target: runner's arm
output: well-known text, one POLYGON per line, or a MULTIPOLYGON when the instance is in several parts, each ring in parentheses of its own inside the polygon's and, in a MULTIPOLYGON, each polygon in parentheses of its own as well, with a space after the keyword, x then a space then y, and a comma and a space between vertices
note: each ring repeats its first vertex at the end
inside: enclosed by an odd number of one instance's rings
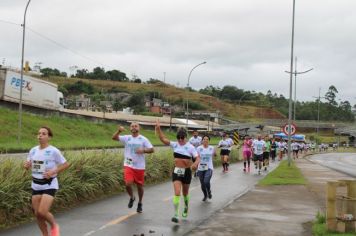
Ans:
POLYGON ((170 144, 170 140, 167 138, 165 136, 162 131, 160 127, 160 123, 158 119, 156 122, 156 125, 155 130, 158 135, 160 139, 163 144, 168 145, 170 144))
POLYGON ((119 135, 123 130, 124 132, 125 128, 121 126, 118 126, 118 127, 117 131, 113 134, 112 139, 114 140, 118 140, 119 135))

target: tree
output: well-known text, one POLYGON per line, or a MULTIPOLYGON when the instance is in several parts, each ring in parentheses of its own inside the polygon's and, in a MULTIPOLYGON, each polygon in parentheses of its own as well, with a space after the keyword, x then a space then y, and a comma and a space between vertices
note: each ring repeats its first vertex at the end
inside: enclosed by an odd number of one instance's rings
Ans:
POLYGON ((127 81, 129 80, 124 72, 122 72, 118 70, 110 70, 112 71, 107 71, 106 74, 108 75, 109 79, 109 80, 118 81, 127 81))
POLYGON ((330 105, 335 106, 337 105, 336 100, 335 102, 336 95, 338 92, 338 91, 335 86, 331 85, 328 90, 328 91, 325 95, 325 99, 327 100, 330 105))
POLYGON ((135 113, 137 113, 145 111, 145 110, 144 93, 136 93, 128 100, 126 105, 134 109, 135 113))
POLYGON ((349 101, 342 101, 339 106, 340 108, 346 111, 351 111, 351 103, 350 105, 349 101))
MULTIPOLYGON (((40 73, 41 72, 43 77, 56 76, 61 76, 61 73, 58 69, 54 68, 55 69, 49 68, 42 68, 44 69, 40 69, 40 73)), ((63 73, 64 73, 66 72, 61 72, 63 73)))

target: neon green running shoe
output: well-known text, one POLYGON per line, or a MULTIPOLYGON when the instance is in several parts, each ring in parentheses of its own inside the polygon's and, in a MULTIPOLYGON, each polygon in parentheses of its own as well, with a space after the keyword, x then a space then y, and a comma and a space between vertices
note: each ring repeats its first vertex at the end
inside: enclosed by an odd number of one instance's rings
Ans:
POLYGON ((182 213, 182 217, 185 218, 188 216, 188 207, 184 207, 184 209, 182 213))

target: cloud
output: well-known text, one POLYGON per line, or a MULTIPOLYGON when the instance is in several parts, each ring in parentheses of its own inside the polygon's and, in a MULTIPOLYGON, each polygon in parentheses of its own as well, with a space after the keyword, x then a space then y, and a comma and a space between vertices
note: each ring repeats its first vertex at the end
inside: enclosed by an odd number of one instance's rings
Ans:
MULTIPOLYGON (((292 8, 292 1, 278 0, 252 0, 248 1, 232 0, 215 1, 211 0, 154 0, 150 1, 136 0, 129 1, 115 0, 73 0, 32 0, 27 15, 27 26, 39 34, 27 29, 25 56, 33 64, 38 61, 43 62, 43 66, 53 67, 68 71, 72 65, 90 69, 96 66, 101 66, 108 70, 118 69, 130 75, 135 74, 145 80, 151 78, 163 79, 163 73, 166 72, 166 81, 174 85, 185 86, 189 72, 195 65, 207 60, 207 64, 195 69, 191 77, 191 86, 198 89, 211 85, 218 86, 233 85, 246 90, 253 90, 265 93, 269 90, 289 96, 289 75, 283 71, 290 71, 292 8), (45 36, 60 44, 54 43, 40 36, 45 36)), ((352 0, 313 0, 298 0, 296 4, 294 55, 298 58, 297 67, 298 71, 314 68, 311 72, 297 76, 297 98, 303 100, 314 100, 311 96, 317 96, 320 86, 324 95, 331 84, 339 90, 338 98, 349 100, 353 105, 356 101, 354 92, 355 82, 354 70, 356 49, 354 45, 355 39, 356 17, 353 13, 356 6, 356 2, 352 0)), ((14 66, 20 63, 22 34, 21 27, 0 21, 2 36, 0 47, 0 58, 6 58, 6 62, 14 66)), ((1 0, 0 5, 0 19, 20 24, 27 0, 1 0)))

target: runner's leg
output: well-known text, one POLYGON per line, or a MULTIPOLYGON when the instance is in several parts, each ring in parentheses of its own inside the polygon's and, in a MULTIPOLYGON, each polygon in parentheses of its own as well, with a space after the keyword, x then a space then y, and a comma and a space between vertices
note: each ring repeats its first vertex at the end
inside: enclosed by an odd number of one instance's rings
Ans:
POLYGON ((34 211, 34 213, 37 219, 37 223, 41 231, 43 236, 48 236, 48 232, 47 225, 44 218, 39 214, 38 213, 39 206, 41 201, 42 195, 33 195, 32 198, 32 207, 34 211))

